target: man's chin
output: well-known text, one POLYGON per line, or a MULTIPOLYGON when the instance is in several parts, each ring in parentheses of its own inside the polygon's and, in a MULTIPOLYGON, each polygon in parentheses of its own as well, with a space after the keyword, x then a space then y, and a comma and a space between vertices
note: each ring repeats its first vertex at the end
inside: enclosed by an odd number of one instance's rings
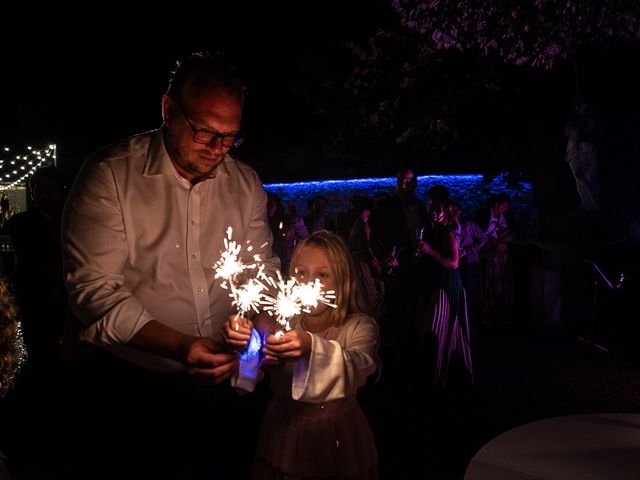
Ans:
POLYGON ((215 170, 215 169, 222 161, 223 157, 206 157, 200 156, 199 161, 199 171, 204 174, 208 174, 215 170))

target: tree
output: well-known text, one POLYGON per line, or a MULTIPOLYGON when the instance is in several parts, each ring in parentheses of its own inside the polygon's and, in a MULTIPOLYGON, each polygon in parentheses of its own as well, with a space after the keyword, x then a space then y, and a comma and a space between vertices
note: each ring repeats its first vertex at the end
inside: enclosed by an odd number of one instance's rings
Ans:
MULTIPOLYGON (((620 40, 640 40, 640 4, 633 0, 529 0, 516 3, 502 0, 467 1, 457 2, 434 0, 425 1, 393 0, 394 7, 399 14, 402 25, 419 33, 438 49, 475 50, 484 55, 496 55, 510 63, 550 70, 557 62, 575 55, 579 49, 603 43, 614 38, 620 40)), ((566 159, 575 177, 582 208, 592 210, 598 208, 598 158, 594 142, 575 137, 591 136, 576 126, 583 124, 573 118, 567 126, 568 140, 566 159)), ((585 109, 588 105, 583 104, 580 108, 585 109)), ((582 97, 585 92, 576 92, 582 97)))
POLYGON ((390 167, 405 163, 424 168, 437 169, 444 159, 443 154, 453 145, 477 140, 480 129, 465 126, 468 111, 487 107, 484 103, 502 88, 497 80, 505 66, 495 62, 488 62, 473 53, 439 51, 435 46, 426 44, 419 33, 399 27, 378 32, 365 45, 349 44, 352 52, 357 59, 355 66, 344 84, 347 94, 341 114, 342 128, 334 143, 335 151, 349 158, 356 158, 368 167, 389 172, 390 167))
POLYGON ((475 49, 486 55, 494 53, 511 63, 549 69, 560 59, 565 59, 576 52, 579 48, 613 38, 629 40, 640 39, 640 4, 634 0, 526 0, 518 1, 492 0, 440 1, 392 0, 402 25, 418 32, 426 39, 430 39, 435 48, 464 50, 475 49))
MULTIPOLYGON (((347 139, 368 157, 362 161, 381 164, 393 151, 396 157, 412 159, 431 171, 444 161, 451 162, 450 153, 454 145, 456 150, 472 144, 476 154, 482 156, 483 168, 497 173, 505 164, 505 157, 509 157, 509 170, 527 169, 526 151, 513 156, 511 151, 499 152, 501 142, 483 142, 487 122, 491 123, 491 114, 516 98, 526 85, 530 85, 529 95, 560 71, 567 79, 590 70, 581 64, 591 49, 616 42, 630 42, 640 38, 640 3, 634 0, 525 0, 521 1, 491 0, 392 0, 391 4, 399 19, 396 27, 389 26, 372 37, 366 45, 349 45, 358 62, 345 84, 352 97, 349 108, 344 108, 344 140, 339 147, 348 152, 347 139)), ((549 119, 569 116, 573 94, 562 84, 563 99, 557 92, 553 99, 542 99, 552 111, 545 112, 549 119)), ((539 127, 535 122, 527 124, 519 118, 524 133, 539 127)), ((554 125, 554 134, 562 137, 564 128, 554 125)), ((572 81, 580 88, 583 80, 574 77, 572 81)), ((503 136, 505 144, 513 139, 503 136)), ((455 164, 448 163, 449 169, 455 169, 455 164)))

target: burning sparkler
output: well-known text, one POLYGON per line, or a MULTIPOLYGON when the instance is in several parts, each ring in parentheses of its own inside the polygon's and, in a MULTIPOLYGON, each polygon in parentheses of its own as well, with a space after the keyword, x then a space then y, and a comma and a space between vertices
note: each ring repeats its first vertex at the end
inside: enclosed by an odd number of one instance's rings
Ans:
MULTIPOLYGON (((277 274, 278 280, 276 281, 271 277, 265 277, 266 282, 278 293, 272 294, 269 292, 264 293, 261 303, 269 314, 275 317, 276 321, 283 327, 283 331, 291 330, 289 320, 293 317, 303 312, 310 313, 312 308, 316 307, 320 302, 336 309, 336 304, 331 303, 335 298, 335 291, 323 291, 321 282, 317 279, 313 282, 302 284, 295 278, 284 281, 278 271, 277 274)), ((276 336, 280 335, 284 332, 276 332, 276 336)))
MULTIPOLYGON (((223 278, 221 286, 230 291, 229 296, 233 299, 232 304, 238 309, 237 319, 252 310, 258 313, 260 306, 277 320, 283 330, 275 333, 277 337, 292 329, 289 322, 291 318, 304 312, 308 313, 320 303, 336 308, 332 302, 336 297, 334 291, 324 291, 320 279, 307 283, 301 283, 295 278, 284 281, 280 272, 276 272, 277 280, 264 272, 264 265, 258 265, 260 261, 259 255, 253 255, 253 263, 244 263, 241 259, 242 246, 232 239, 233 228, 228 227, 224 241, 225 248, 221 253, 220 259, 211 267, 216 271, 215 278, 223 278), (248 271, 256 268, 257 272, 247 279, 248 271)), ((247 241, 246 252, 250 252, 253 248, 247 241)))
MULTIPOLYGON (((232 239, 233 228, 229 226, 224 239, 225 250, 221 251, 221 255, 219 260, 211 267, 216 271, 215 278, 223 278, 221 286, 226 289, 230 290, 229 296, 233 299, 232 304, 238 308, 237 317, 243 316, 251 310, 257 312, 265 285, 257 277, 269 278, 263 273, 264 265, 257 266, 260 259, 259 255, 253 255, 253 263, 248 264, 243 262, 240 258, 240 254, 242 250, 242 246, 232 239), (250 278, 243 283, 239 284, 240 276, 248 270, 258 268, 256 277, 250 278)), ((249 252, 254 248, 247 242, 246 252, 249 252)))

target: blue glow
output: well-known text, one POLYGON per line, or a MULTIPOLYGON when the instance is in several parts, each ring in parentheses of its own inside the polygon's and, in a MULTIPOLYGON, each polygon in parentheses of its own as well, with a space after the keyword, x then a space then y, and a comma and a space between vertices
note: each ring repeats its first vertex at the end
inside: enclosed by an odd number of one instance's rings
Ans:
MULTIPOLYGON (((491 196, 500 193, 507 193, 511 198, 511 206, 518 220, 523 233, 526 237, 535 231, 536 210, 531 183, 525 182, 508 183, 505 175, 500 175, 490 182, 485 182, 482 175, 474 174, 462 174, 460 175, 426 175, 418 176, 417 197, 424 201, 428 189, 437 184, 446 186, 452 198, 460 204, 466 217, 472 217, 478 208, 485 205, 491 196)), ((298 215, 308 215, 307 202, 315 196, 321 195, 327 198, 328 202, 326 213, 335 218, 338 213, 348 210, 351 197, 355 195, 364 196, 373 200, 381 194, 394 194, 396 189, 396 178, 392 177, 333 180, 264 184, 265 191, 278 195, 286 206, 295 205, 298 215)))
POLYGON ((260 335, 254 327, 251 333, 251 337, 249 343, 247 347, 240 355, 240 362, 247 361, 259 356, 260 351, 262 347, 262 341, 260 335))
MULTIPOLYGON (((331 185, 345 186, 362 184, 367 185, 388 185, 395 187, 396 181, 396 177, 380 177, 378 178, 348 179, 326 180, 299 182, 264 184, 265 188, 296 187, 304 186, 305 187, 331 185)), ((454 177, 459 180, 464 180, 481 181, 484 176, 477 174, 467 174, 463 175, 439 175, 417 176, 419 184, 427 180, 433 180, 441 182, 445 181, 449 181, 454 177)))

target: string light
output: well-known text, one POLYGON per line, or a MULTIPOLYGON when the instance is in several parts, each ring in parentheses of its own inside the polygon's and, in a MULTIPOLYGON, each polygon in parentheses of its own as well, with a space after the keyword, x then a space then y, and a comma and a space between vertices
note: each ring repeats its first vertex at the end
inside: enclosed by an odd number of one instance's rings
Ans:
POLYGON ((30 146, 26 147, 27 152, 22 154, 11 157, 10 153, 11 149, 5 146, 0 149, 0 191, 11 190, 18 186, 24 185, 32 174, 41 166, 55 164, 56 158, 56 144, 51 144, 44 148, 36 149, 30 146))

